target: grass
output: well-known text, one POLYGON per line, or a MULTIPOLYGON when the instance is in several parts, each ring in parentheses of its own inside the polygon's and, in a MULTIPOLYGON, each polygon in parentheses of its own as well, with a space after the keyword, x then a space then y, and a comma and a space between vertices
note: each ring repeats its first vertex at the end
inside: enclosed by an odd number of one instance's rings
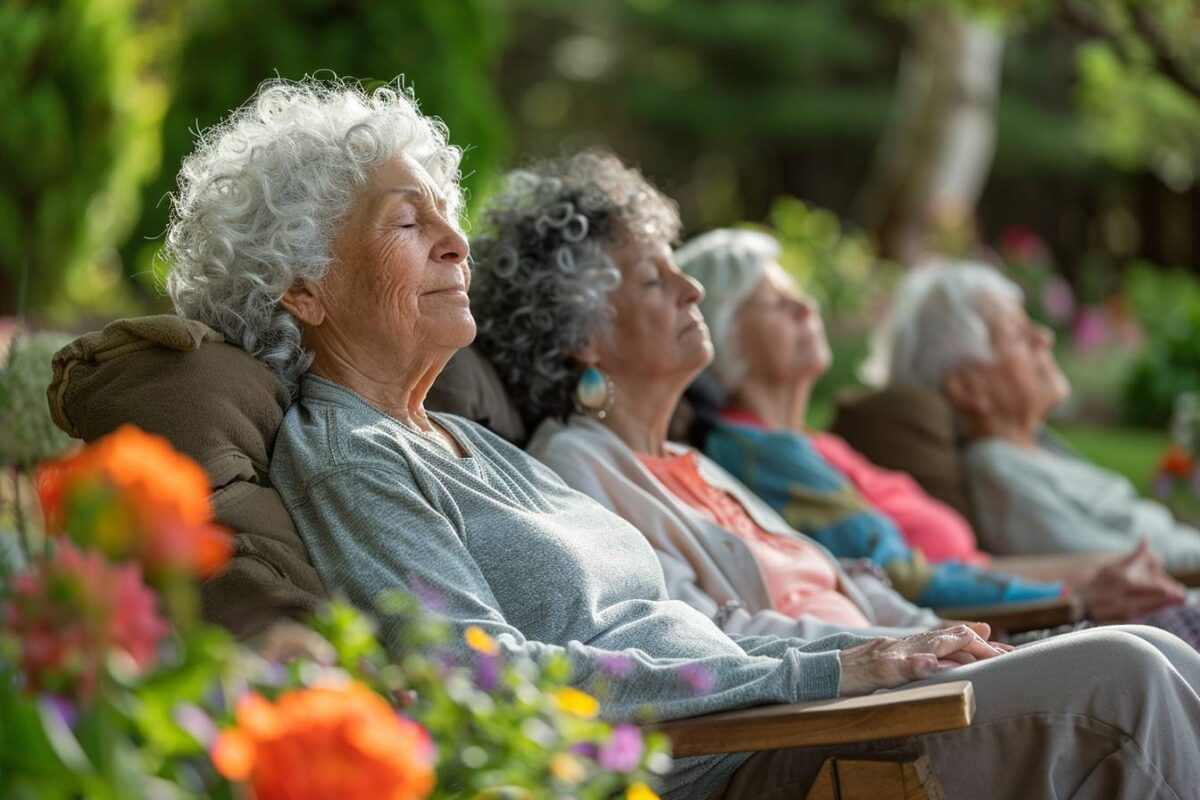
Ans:
POLYGON ((1154 473, 1169 439, 1166 431, 1106 426, 1060 425, 1054 427, 1055 432, 1068 442, 1085 459, 1105 468, 1110 469, 1126 476, 1133 482, 1143 496, 1147 496, 1154 473))

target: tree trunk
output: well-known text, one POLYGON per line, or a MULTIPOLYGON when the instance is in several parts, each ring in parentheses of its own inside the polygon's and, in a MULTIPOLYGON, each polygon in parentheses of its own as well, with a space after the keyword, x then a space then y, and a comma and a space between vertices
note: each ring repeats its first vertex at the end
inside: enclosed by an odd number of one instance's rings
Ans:
POLYGON ((959 222, 969 227, 994 156, 996 103, 1002 67, 1003 39, 999 30, 968 19, 946 7, 932 8, 913 21, 911 44, 902 55, 893 107, 858 203, 864 224, 874 237, 882 255, 909 265, 928 253, 932 246, 930 235, 938 225, 959 222))

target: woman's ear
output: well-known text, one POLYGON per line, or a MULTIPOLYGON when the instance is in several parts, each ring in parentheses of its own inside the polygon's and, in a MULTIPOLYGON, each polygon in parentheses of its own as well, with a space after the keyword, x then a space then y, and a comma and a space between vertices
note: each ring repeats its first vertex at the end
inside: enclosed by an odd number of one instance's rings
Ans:
POLYGON ((987 418, 994 410, 989 391, 985 385, 986 377, 970 367, 963 367, 947 373, 943 380, 943 392, 953 408, 961 415, 974 418, 987 418))
POLYGON ((580 364, 586 366, 595 366, 600 361, 600 350, 593 336, 582 347, 572 351, 569 355, 574 360, 580 364))
POLYGON ((301 278, 296 280, 280 299, 280 303, 287 311, 304 325, 308 327, 313 327, 321 325, 325 318, 325 310, 323 301, 315 283, 306 278, 301 278))

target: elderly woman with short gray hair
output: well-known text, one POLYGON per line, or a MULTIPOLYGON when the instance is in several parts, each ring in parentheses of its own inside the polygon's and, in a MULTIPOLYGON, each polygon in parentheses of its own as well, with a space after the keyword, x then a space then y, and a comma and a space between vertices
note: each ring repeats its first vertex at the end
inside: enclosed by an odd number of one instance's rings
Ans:
POLYGON ((1170 571, 1200 570, 1200 531, 1176 521, 1163 505, 1141 498, 1128 479, 1069 454, 1042 435, 1047 417, 1068 395, 1070 386, 1054 358, 1052 331, 1027 317, 1020 288, 989 265, 972 262, 950 262, 914 269, 898 287, 892 312, 877 334, 872 363, 883 382, 891 385, 918 384, 942 393, 955 410, 967 442, 963 464, 980 542, 990 552, 1006 555, 1034 555, 1058 553, 1126 553, 1140 546, 1148 547, 1170 571))
MULTIPOLYGON (((667 589, 727 625, 753 625, 754 611, 771 607, 773 594, 836 619, 864 611, 837 589, 819 558, 771 510, 700 454, 666 443, 667 422, 682 391, 711 358, 711 343, 697 309, 703 291, 674 265, 669 244, 678 227, 672 205, 635 171, 608 154, 585 153, 513 172, 504 191, 486 207, 473 241, 476 268, 471 304, 480 322, 479 348, 492 359, 529 423, 541 423, 528 447, 570 483, 630 520, 652 542, 668 576, 667 589), (730 577, 755 573, 750 549, 786 537, 787 544, 773 550, 803 563, 808 574, 780 569, 807 589, 788 597, 788 585, 768 586, 761 573, 748 583, 759 606, 723 608, 713 600, 719 590, 735 596, 730 577)), ((949 796, 1173 796, 1200 777, 1195 757, 1200 657, 1176 638, 1157 630, 1132 626, 1067 634, 1018 649, 1002 657, 965 665, 949 674, 971 679, 979 702, 974 725, 968 730, 922 737, 922 743, 949 796), (1163 665, 1143 676, 1146 657, 1163 665), (1143 753, 1170 750, 1146 765, 1143 753)), ((789 750, 754 755, 715 790, 693 790, 694 797, 778 797, 804 790, 827 752, 789 750)), ((591 529, 577 535, 611 541, 615 532, 591 529)))

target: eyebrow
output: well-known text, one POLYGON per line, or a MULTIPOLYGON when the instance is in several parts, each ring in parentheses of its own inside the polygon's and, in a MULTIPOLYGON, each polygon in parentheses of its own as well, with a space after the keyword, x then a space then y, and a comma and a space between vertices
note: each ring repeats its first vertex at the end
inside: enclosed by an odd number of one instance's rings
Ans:
POLYGON ((404 186, 389 187, 385 192, 385 195, 400 194, 421 199, 428 199, 432 196, 435 204, 440 210, 445 211, 448 209, 448 202, 446 197, 439 193, 428 192, 418 187, 404 186))

